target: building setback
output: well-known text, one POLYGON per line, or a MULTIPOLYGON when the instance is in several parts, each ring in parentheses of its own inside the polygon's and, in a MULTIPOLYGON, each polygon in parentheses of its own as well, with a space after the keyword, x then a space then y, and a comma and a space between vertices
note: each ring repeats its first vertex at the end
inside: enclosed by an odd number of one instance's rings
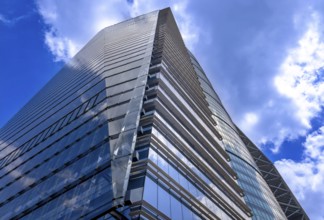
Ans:
POLYGON ((0 219, 20 219, 24 220, 47 219, 184 219, 309 219, 273 165, 262 153, 233 123, 198 62, 185 46, 170 9, 168 8, 134 18, 106 28, 101 31, 0 130, 0 219))

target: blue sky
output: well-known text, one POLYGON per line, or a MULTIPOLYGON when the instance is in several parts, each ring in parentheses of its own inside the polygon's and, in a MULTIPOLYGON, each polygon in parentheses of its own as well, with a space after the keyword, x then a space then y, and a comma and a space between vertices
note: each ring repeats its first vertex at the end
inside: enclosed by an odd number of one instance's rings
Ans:
POLYGON ((324 88, 324 1, 276 1, 270 0, 196 1, 185 0, 161 1, 156 0, 112 1, 97 0, 57 1, 51 0, 31 1, 5 0, 0 2, 0 128, 4 124, 45 85, 64 64, 72 56, 93 36, 101 29, 118 22, 144 13, 170 6, 175 16, 186 44, 197 57, 236 124, 260 147, 274 163, 312 219, 324 219, 324 211, 318 208, 318 204, 324 204, 324 88))

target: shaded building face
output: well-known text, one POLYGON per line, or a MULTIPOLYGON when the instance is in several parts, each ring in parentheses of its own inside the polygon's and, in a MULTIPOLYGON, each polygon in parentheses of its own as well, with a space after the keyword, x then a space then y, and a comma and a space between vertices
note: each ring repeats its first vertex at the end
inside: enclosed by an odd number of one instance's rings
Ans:
POLYGON ((170 10, 165 9, 134 18, 102 30, 19 112, 0 130, 0 219, 198 219, 284 219, 289 218, 273 189, 256 159, 258 152, 240 130, 234 125, 198 62, 185 46, 170 10))

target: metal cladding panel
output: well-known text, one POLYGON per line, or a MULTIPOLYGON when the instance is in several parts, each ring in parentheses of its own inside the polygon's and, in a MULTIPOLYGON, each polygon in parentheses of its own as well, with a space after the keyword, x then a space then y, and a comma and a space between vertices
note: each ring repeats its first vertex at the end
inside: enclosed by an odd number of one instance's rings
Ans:
POLYGON ((153 12, 112 26, 102 30, 42 89, 34 97, 30 102, 7 123, 0 131, 0 219, 67 219, 92 218, 117 207, 123 205, 129 177, 140 114, 151 57, 157 20, 158 12, 153 12))

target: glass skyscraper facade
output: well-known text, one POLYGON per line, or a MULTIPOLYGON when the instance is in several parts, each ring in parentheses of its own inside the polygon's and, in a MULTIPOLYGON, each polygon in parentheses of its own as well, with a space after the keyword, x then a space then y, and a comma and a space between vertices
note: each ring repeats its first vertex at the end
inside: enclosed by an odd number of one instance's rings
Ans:
POLYGON ((197 60, 185 46, 170 9, 167 8, 134 18, 103 29, 42 89, 0 131, 0 219, 136 219, 309 219, 273 165, 251 141, 235 126, 197 60))

